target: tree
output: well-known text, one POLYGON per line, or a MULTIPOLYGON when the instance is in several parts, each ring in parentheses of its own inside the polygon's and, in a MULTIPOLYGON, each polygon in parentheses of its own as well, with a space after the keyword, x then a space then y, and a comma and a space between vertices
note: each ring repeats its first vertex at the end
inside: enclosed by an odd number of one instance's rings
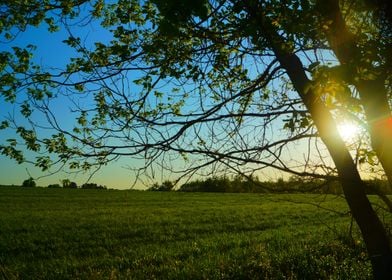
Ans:
POLYGON ((95 183, 86 183, 82 185, 81 188, 84 189, 108 189, 104 186, 102 186, 95 183))
POLYGON ((36 184, 33 178, 30 177, 30 178, 23 181, 22 186, 23 187, 36 187, 36 184))
POLYGON ((68 179, 65 179, 61 180, 61 181, 63 188, 77 188, 77 184, 76 183, 71 181, 68 179))
POLYGON ((60 184, 50 184, 46 187, 51 188, 61 188, 60 184))
POLYGON ((147 190, 154 191, 171 191, 174 187, 174 186, 173 182, 172 182, 168 180, 162 182, 162 184, 155 183, 147 190))
POLYGON ((5 100, 14 102, 28 122, 22 122, 11 116, 0 124, 3 129, 16 129, 19 139, 10 139, 0 147, 2 153, 20 162, 30 161, 18 146, 21 140, 27 149, 40 154, 33 162, 44 170, 57 165, 78 169, 98 168, 125 155, 146 161, 142 168, 135 168, 137 173, 158 169, 181 173, 184 177, 200 172, 207 174, 232 171, 248 178, 270 168, 295 175, 340 182, 351 212, 363 235, 376 279, 386 279, 391 274, 392 258, 390 243, 384 227, 366 196, 364 183, 360 176, 360 169, 367 166, 384 174, 392 187, 391 47, 391 22, 384 1, 293 0, 245 1, 189 1, 123 1, 107 4, 102 1, 67 1, 45 0, 43 4, 39 1, 21 2, 3 5, 0 10, 0 31, 12 45, 14 34, 45 22, 51 33, 62 27, 70 35, 63 42, 75 51, 75 55, 61 71, 45 68, 33 60, 34 46, 15 47, 0 54, 0 91, 5 100), (344 142, 336 127, 341 120, 349 120, 364 128, 360 139, 352 143, 344 142), (76 120, 72 130, 62 124, 61 117, 50 104, 55 98, 70 99, 70 116, 76 120), (89 43, 76 28, 87 25, 111 31, 111 38, 106 41, 89 43), (297 143, 304 143, 310 148, 300 151, 301 156, 292 155, 302 146, 297 143), (48 127, 54 131, 51 137, 41 131, 48 127))

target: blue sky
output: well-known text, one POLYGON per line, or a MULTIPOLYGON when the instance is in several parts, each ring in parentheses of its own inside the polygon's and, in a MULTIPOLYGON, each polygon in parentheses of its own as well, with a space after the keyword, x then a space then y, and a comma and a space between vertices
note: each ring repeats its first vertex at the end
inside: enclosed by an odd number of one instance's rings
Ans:
MULTIPOLYGON (((24 47, 29 44, 33 44, 37 46, 37 50, 35 51, 34 62, 46 66, 60 68, 64 66, 70 56, 74 55, 74 51, 61 42, 69 36, 65 30, 53 33, 49 33, 44 25, 38 28, 30 27, 24 33, 20 33, 16 39, 10 43, 0 42, 0 51, 5 51, 9 50, 11 46, 17 46, 24 47)), ((69 174, 62 172, 49 176, 47 172, 42 172, 37 168, 30 164, 18 164, 14 161, 0 154, 0 184, 5 184, 9 185, 13 184, 18 185, 31 175, 34 178, 38 178, 37 184, 43 186, 55 183, 59 183, 60 179, 67 178, 80 184, 86 182, 90 175, 90 173, 69 174)), ((125 159, 106 167, 97 172, 91 181, 111 187, 122 188, 129 188, 133 183, 133 175, 126 167, 130 164, 125 159)), ((93 41, 99 40, 102 41, 108 40, 109 36, 109 32, 103 30, 96 24, 92 23, 82 30, 72 30, 77 34, 83 38, 93 41)), ((19 109, 17 105, 6 102, 0 96, 1 119, 8 114, 18 114, 19 109)), ((61 121, 67 123, 67 104, 62 101, 58 101, 54 103, 54 111, 61 113, 66 113, 64 117, 61 121)), ((13 132, 9 130, 0 131, 0 142, 8 138, 13 138, 13 132)), ((68 125, 72 125, 71 121, 68 125)))

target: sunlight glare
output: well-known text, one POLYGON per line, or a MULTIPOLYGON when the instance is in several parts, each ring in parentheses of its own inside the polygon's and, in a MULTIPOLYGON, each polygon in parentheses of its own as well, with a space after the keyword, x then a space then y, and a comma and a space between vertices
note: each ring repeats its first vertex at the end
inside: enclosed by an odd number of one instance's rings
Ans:
POLYGON ((355 123, 351 122, 345 121, 338 124, 338 129, 339 133, 345 142, 350 141, 352 141, 359 137, 360 131, 360 129, 355 123))

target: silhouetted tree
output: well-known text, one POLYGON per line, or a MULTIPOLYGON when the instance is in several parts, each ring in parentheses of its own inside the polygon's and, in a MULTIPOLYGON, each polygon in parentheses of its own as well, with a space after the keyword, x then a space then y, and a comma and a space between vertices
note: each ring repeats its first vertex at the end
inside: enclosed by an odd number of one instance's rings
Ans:
POLYGON ((65 179, 61 180, 63 188, 70 188, 75 189, 77 188, 77 184, 76 183, 71 181, 68 179, 65 179))
POLYGON ((33 178, 31 176, 30 178, 23 181, 22 186, 23 187, 36 187, 36 184, 33 178))
POLYGON ((99 185, 95 183, 86 183, 82 185, 81 188, 84 189, 107 189, 106 186, 99 185))
POLYGON ((147 190, 152 191, 171 191, 174 187, 174 186, 173 182, 169 181, 170 180, 166 180, 162 182, 162 184, 155 183, 147 190))
POLYGON ((61 185, 59 184, 50 184, 46 187, 51 188, 61 188, 61 185))

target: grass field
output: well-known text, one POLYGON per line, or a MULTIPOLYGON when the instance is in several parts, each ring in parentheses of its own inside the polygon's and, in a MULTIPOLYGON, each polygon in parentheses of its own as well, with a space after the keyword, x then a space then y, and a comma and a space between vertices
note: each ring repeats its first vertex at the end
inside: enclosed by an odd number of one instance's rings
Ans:
POLYGON ((0 279, 371 279, 371 273, 364 247, 355 230, 353 241, 347 233, 351 223, 349 216, 337 212, 347 212, 347 208, 343 200, 334 196, 302 195, 213 194, 209 193, 166 193, 154 192, 85 190, 2 187, 0 191, 0 279), (319 204, 336 212, 321 209, 308 203, 319 204))

